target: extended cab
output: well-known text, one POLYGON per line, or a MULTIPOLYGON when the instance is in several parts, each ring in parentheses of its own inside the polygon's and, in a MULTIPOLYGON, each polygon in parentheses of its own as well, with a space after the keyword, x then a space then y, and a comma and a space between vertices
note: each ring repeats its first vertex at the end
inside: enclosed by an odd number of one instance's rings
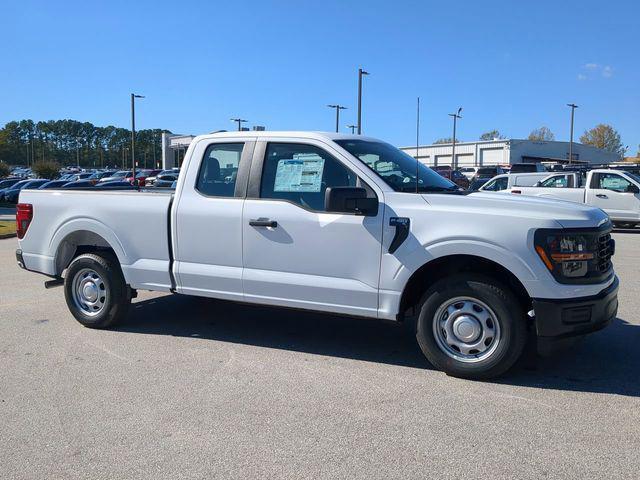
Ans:
POLYGON ((567 202, 460 190, 457 186, 388 143, 361 136, 298 132, 234 132, 199 136, 189 145, 175 192, 33 190, 21 192, 17 215, 19 246, 16 259, 21 267, 53 277, 47 285, 63 282, 67 306, 78 321, 89 328, 106 328, 123 319, 137 288, 404 322, 413 325, 421 350, 434 365, 452 375, 483 379, 503 373, 519 358, 529 334, 543 341, 580 335, 605 327, 616 317, 618 281, 610 261, 614 250, 609 219, 601 210, 567 202))
POLYGON ((525 195, 559 199, 586 204, 600 208, 606 212, 614 223, 626 226, 635 226, 640 224, 640 177, 625 171, 605 169, 596 169, 588 172, 583 187, 579 173, 568 173, 551 175, 535 185, 530 187, 513 187, 506 190, 511 193, 525 195))

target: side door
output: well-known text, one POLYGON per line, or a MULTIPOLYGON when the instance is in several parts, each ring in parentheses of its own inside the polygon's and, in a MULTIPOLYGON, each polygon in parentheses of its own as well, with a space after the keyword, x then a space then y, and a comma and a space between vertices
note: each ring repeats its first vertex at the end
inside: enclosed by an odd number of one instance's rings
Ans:
POLYGON ((377 317, 379 276, 381 256, 384 208, 382 194, 378 187, 363 180, 339 151, 319 140, 299 140, 266 139, 257 143, 243 215, 243 253, 244 263, 243 280, 245 300, 254 302, 372 317, 377 317), (366 188, 369 196, 377 196, 380 203, 377 214, 372 216, 326 212, 324 201, 326 188, 339 186, 360 186, 366 188))
POLYGON ((618 173, 601 172, 597 172, 592 175, 590 187, 587 191, 586 203, 601 208, 614 220, 632 220, 637 221, 640 215, 640 194, 638 194, 638 187, 629 179, 618 173))
POLYGON ((256 139, 221 138, 214 140, 202 140, 195 146, 188 165, 184 166, 186 175, 176 202, 174 220, 174 272, 179 293, 237 300, 242 300, 242 212, 246 191, 248 174, 256 139))

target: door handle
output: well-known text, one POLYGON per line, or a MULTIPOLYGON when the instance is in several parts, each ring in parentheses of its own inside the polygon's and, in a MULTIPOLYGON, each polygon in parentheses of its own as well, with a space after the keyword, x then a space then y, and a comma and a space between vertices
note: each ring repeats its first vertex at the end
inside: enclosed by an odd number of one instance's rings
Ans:
POLYGON ((277 225, 277 221, 269 220, 271 219, 265 219, 259 218, 261 219, 254 219, 249 221, 249 225, 251 226, 258 227, 267 227, 276 228, 278 224, 277 225))
POLYGON ((603 194, 597 194, 595 195, 599 198, 607 199, 608 197, 607 195, 603 194))

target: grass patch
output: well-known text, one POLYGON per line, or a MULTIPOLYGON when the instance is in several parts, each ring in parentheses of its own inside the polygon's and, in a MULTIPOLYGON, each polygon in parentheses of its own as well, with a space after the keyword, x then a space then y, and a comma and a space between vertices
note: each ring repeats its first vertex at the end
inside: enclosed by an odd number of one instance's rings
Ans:
POLYGON ((0 221, 0 236, 7 234, 15 234, 16 232, 16 222, 14 221, 0 221))

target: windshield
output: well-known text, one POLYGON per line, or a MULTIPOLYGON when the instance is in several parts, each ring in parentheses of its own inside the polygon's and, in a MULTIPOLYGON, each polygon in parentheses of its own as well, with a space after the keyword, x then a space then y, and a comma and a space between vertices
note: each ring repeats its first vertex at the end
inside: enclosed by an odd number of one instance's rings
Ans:
POLYGON ((634 180, 639 183, 640 183, 640 175, 632 173, 628 171, 625 171, 626 174, 634 180))
POLYGON ((416 192, 416 169, 418 172, 418 192, 435 192, 458 191, 459 187, 397 148, 387 143, 362 140, 349 139, 347 140, 336 140, 336 143, 360 160, 378 175, 392 188, 398 192, 416 192))

